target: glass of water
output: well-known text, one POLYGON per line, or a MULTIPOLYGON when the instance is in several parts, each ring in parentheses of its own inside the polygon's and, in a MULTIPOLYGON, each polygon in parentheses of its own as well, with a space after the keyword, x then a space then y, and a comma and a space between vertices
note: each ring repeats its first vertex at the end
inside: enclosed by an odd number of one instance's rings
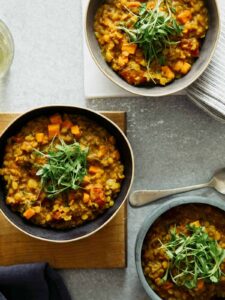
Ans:
POLYGON ((12 63, 14 55, 14 44, 12 36, 8 28, 3 21, 0 20, 0 78, 1 78, 6 74, 10 67, 12 63))

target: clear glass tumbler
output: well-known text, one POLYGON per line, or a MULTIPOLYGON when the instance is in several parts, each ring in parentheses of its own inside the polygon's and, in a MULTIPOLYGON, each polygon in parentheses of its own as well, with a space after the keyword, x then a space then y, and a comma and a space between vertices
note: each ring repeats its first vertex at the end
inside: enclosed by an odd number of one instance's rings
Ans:
POLYGON ((2 78, 8 71, 12 63, 14 55, 14 42, 11 33, 8 28, 3 21, 0 20, 0 78, 2 78))

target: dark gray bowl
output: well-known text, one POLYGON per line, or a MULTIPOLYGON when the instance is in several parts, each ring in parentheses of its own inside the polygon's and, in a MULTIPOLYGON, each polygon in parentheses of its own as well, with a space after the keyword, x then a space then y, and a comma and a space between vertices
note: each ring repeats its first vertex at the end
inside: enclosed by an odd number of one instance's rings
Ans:
POLYGON ((55 242, 69 242, 81 239, 90 236, 106 225, 115 215, 125 201, 129 192, 133 180, 134 164, 133 153, 130 144, 125 135, 116 124, 107 118, 91 110, 72 106, 48 106, 35 109, 25 113, 12 122, 9 126, 3 133, 0 138, 0 168, 2 164, 6 142, 8 138, 14 135, 29 121, 39 116, 53 114, 57 112, 61 113, 65 113, 83 115, 96 122, 108 130, 116 139, 118 148, 120 152, 122 161, 125 168, 125 178, 122 184, 121 191, 118 196, 113 207, 109 208, 106 212, 94 220, 74 229, 64 230, 58 230, 40 227, 32 224, 28 222, 20 216, 12 211, 9 206, 6 205, 5 198, 5 185, 4 181, 0 180, 0 208, 3 214, 8 220, 13 225, 18 229, 28 235, 40 239, 55 242))
POLYGON ((141 256, 143 245, 144 240, 150 228, 157 219, 164 213, 174 207, 186 204, 197 203, 211 205, 220 209, 225 212, 225 202, 222 200, 209 199, 209 198, 197 196, 182 196, 169 200, 157 209, 152 212, 145 220, 137 236, 135 248, 135 259, 137 272, 140 280, 146 292, 151 300, 162 300, 153 290, 149 285, 144 275, 141 262, 141 256))
POLYGON ((180 91, 186 88, 198 78, 202 74, 209 64, 214 53, 216 47, 220 32, 220 18, 218 5, 217 0, 205 0, 207 6, 209 11, 209 29, 200 52, 200 56, 193 65, 191 70, 188 74, 181 78, 174 81, 170 84, 166 86, 140 87, 136 87, 129 84, 113 71, 109 65, 105 61, 101 53, 100 48, 96 39, 93 27, 94 19, 95 14, 98 8, 105 0, 89 0, 89 4, 87 8, 86 15, 85 27, 86 35, 86 39, 89 50, 96 64, 99 68, 109 79, 122 88, 134 94, 138 95, 154 97, 164 96, 172 94, 180 91))

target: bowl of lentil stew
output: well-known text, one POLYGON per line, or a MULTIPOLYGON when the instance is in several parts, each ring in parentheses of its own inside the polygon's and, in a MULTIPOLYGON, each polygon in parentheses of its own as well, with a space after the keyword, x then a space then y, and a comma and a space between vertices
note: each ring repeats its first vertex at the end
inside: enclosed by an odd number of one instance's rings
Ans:
POLYGON ((171 199, 149 215, 144 222, 138 234, 135 249, 135 254, 136 266, 139 278, 146 292, 152 300, 174 300, 178 299, 191 300, 201 300, 224 299, 225 295, 225 220, 225 205, 223 201, 196 196, 185 196, 171 199))
POLYGON ((107 224, 115 215, 125 200, 132 184, 134 167, 132 149, 126 137, 119 127, 107 118, 91 110, 72 106, 48 106, 32 110, 18 117, 3 133, 0 139, 0 166, 1 172, 0 181, 0 208, 6 218, 18 229, 31 236, 48 241, 59 242, 69 242, 86 237, 94 233, 107 224))
POLYGON ((121 87, 130 92, 138 95, 155 97, 168 95, 179 91, 187 87, 197 79, 207 67, 213 55, 218 39, 220 31, 220 21, 217 0, 198 0, 190 1, 182 0, 172 1, 150 0, 146 1, 138 0, 108 0, 104 1, 90 0, 87 10, 86 19, 86 39, 91 54, 98 67, 108 78, 121 87), (146 25, 153 24, 152 18, 160 24, 150 30, 151 36, 146 38, 146 25), (148 24, 145 23, 148 18, 148 24))

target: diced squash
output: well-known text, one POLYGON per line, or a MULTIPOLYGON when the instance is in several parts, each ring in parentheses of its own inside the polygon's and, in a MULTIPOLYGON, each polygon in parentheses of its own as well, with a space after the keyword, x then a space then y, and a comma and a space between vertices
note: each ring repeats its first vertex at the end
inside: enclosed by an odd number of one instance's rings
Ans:
POLYGON ((71 127, 71 132, 74 136, 75 134, 75 137, 80 137, 81 134, 80 129, 78 125, 75 125, 71 127))
POLYGON ((173 66, 173 70, 177 72, 180 72, 184 64, 185 63, 181 60, 178 60, 173 66))
POLYGON ((163 75, 167 78, 171 80, 175 78, 175 75, 173 71, 167 66, 163 66, 161 67, 163 75))
POLYGON ((51 116, 50 117, 50 122, 53 124, 62 124, 62 119, 60 115, 59 114, 55 114, 51 116))
POLYGON ((35 211, 31 208, 30 208, 26 210, 23 214, 24 217, 29 220, 31 218, 35 215, 35 211))
POLYGON ((199 227, 201 226, 201 225, 198 219, 197 221, 195 221, 189 224, 192 226, 199 227))
POLYGON ((197 290, 202 290, 204 287, 204 281, 205 280, 202 279, 198 280, 197 285, 197 290))
POLYGON ((137 1, 133 1, 131 2, 127 2, 126 5, 128 8, 139 8, 141 5, 141 3, 137 1))
POLYGON ((91 196, 87 193, 83 193, 83 202, 86 203, 89 201, 90 197, 91 196))
POLYGON ((182 67, 181 69, 181 73, 184 74, 188 73, 191 68, 191 65, 189 63, 185 62, 182 67))
POLYGON ((62 127, 65 128, 70 129, 73 125, 73 123, 69 120, 65 120, 64 122, 63 120, 62 127))
POLYGON ((134 54, 135 53, 137 48, 137 44, 123 44, 122 47, 122 51, 125 51, 129 53, 130 54, 134 54))
POLYGON ((52 125, 48 125, 48 132, 49 138, 52 138, 56 136, 60 133, 60 124, 50 124, 52 125))
POLYGON ((90 166, 89 169, 89 173, 94 174, 98 173, 98 172, 102 169, 97 166, 90 166))
POLYGON ((40 143, 42 143, 44 138, 44 133, 36 133, 35 137, 37 142, 40 143))
POLYGON ((182 11, 177 17, 177 19, 180 23, 184 24, 188 22, 188 21, 192 19, 192 14, 190 10, 186 10, 182 11))

